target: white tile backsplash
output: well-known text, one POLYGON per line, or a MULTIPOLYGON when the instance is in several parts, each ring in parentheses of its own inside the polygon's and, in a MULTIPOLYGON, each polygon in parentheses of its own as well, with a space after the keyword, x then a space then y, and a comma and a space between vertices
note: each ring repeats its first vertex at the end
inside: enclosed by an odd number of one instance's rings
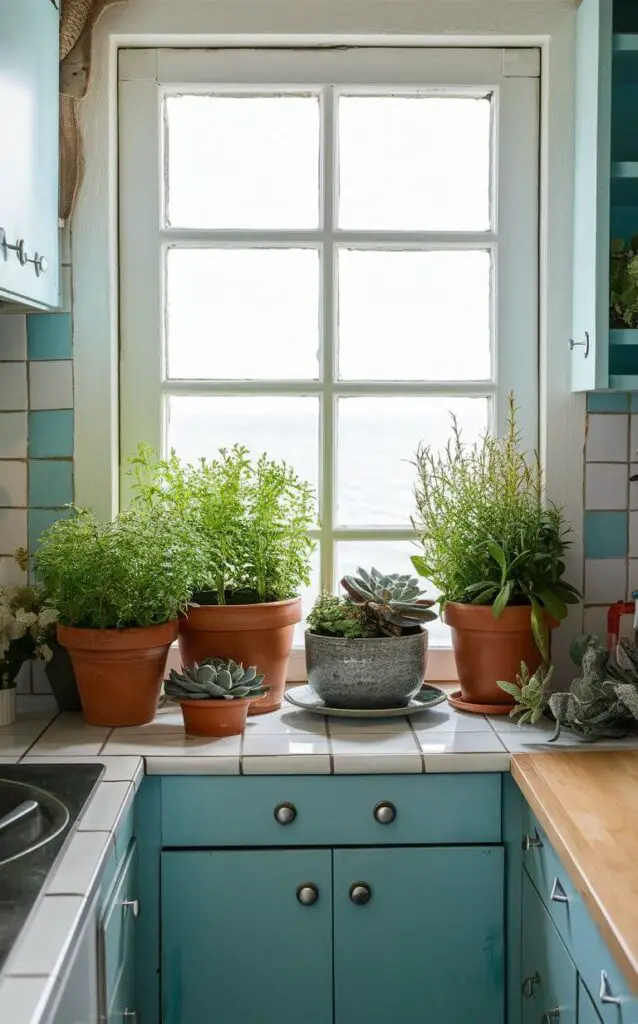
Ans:
POLYGON ((0 458, 6 459, 27 458, 28 423, 27 411, 22 412, 0 412, 0 458))
POLYGON ((24 361, 27 357, 27 339, 26 316, 22 314, 1 314, 0 319, 0 362, 5 360, 18 361, 24 361))
POLYGON ((27 507, 27 468, 26 461, 0 459, 0 507, 27 507))
POLYGON ((0 585, 24 585, 27 581, 27 572, 23 571, 13 557, 9 555, 4 555, 0 557, 0 585))
POLYGON ((49 360, 45 361, 31 361, 29 370, 30 390, 30 409, 35 410, 68 409, 73 407, 73 373, 71 360, 49 360))
POLYGON ((0 410, 19 411, 28 409, 27 396, 27 371, 25 362, 16 362, 2 364, 0 375, 0 410))
POLYGON ((27 547, 27 509, 0 508, 0 555, 12 555, 20 547, 27 547))
POLYGON ((629 517, 629 556, 631 557, 638 556, 638 511, 631 511, 629 517))
POLYGON ((585 508, 589 510, 623 510, 627 508, 628 488, 628 471, 625 464, 612 464, 591 463, 586 465, 585 496, 585 508))
POLYGON ((595 415, 589 414, 588 419, 588 429, 586 445, 586 462, 626 462, 628 458, 628 415, 595 415))
POLYGON ((624 599, 626 588, 626 569, 627 563, 625 559, 585 559, 585 593, 587 602, 593 604, 605 604, 624 599))

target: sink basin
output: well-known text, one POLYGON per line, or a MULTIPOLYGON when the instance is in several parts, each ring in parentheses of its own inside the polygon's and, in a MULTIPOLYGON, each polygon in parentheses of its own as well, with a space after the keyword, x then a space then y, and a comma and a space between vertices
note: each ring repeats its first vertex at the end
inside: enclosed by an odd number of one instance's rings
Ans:
POLYGON ((64 829, 69 821, 69 813, 67 807, 54 795, 39 787, 29 783, 0 778, 0 867, 32 852, 43 846, 59 835, 64 829), (26 812, 2 828, 2 822, 6 815, 10 815, 21 808, 26 812))

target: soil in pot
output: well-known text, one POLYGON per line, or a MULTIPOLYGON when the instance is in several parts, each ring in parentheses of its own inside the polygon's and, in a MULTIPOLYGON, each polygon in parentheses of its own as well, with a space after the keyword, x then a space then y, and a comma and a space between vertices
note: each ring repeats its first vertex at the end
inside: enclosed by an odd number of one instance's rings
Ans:
POLYGON ((52 658, 45 664, 45 672, 59 710, 63 712, 82 712, 82 705, 70 655, 67 649, 55 641, 52 645, 52 658))
POLYGON ((156 712, 170 646, 177 636, 178 624, 176 620, 160 625, 119 630, 113 629, 102 630, 58 625, 58 642, 68 649, 72 661, 85 719, 88 724, 112 727, 142 725, 152 721, 156 712))
POLYGON ((179 701, 183 716, 185 732, 189 735, 218 737, 236 735, 240 734, 244 731, 251 699, 215 700, 191 700, 185 699, 179 701))
POLYGON ((428 633, 424 631, 409 636, 349 639, 316 635, 309 632, 305 634, 308 683, 313 690, 329 707, 358 709, 391 708, 406 706, 410 699, 421 688, 426 671, 428 633))
POLYGON ((179 631, 179 650, 184 667, 188 668, 206 658, 218 657, 238 661, 246 667, 255 666, 265 677, 263 685, 270 688, 267 694, 250 702, 249 714, 259 714, 275 710, 281 706, 289 657, 292 645, 295 624, 301 621, 301 598, 294 598, 286 601, 251 604, 217 605, 191 605, 187 615, 180 618, 179 631))
MULTIPOLYGON (((507 606, 499 618, 495 618, 491 606, 479 606, 449 602, 444 609, 443 620, 451 629, 453 647, 463 700, 468 704, 481 705, 513 705, 513 699, 496 685, 499 680, 515 682, 523 661, 532 673, 541 665, 542 658, 534 639, 531 626, 531 608, 527 606, 507 606)), ((547 616, 548 628, 555 628, 559 623, 547 616)))

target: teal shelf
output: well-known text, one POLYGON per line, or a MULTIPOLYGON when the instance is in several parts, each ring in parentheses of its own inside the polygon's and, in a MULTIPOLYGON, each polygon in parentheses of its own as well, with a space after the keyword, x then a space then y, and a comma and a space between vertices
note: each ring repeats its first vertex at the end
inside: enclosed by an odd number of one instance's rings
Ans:
POLYGON ((611 374, 609 378, 609 390, 628 391, 638 391, 638 375, 615 375, 611 374))
POLYGON ((610 346, 634 346, 638 348, 638 329, 610 329, 609 334, 610 346))
POLYGON ((628 83, 638 84, 638 34, 614 34, 613 57, 613 68, 614 78, 617 83, 628 83))
POLYGON ((625 207, 632 206, 638 206, 638 161, 612 162, 611 177, 611 199, 612 205, 625 207))

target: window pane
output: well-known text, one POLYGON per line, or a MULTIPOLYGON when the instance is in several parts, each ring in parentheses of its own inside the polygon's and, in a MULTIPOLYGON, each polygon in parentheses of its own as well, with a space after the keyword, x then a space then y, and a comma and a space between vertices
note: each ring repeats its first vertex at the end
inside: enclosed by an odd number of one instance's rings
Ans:
MULTIPOLYGON (((373 566, 384 573, 408 573, 417 576, 409 557, 420 552, 418 544, 408 541, 350 541, 337 543, 337 582, 346 574, 354 573, 359 566, 368 569, 373 566)), ((450 630, 438 618, 428 624, 429 642, 430 647, 451 647, 450 630)), ((439 595, 425 580, 420 580, 423 588, 429 598, 434 599, 439 595)))
POLYGON ((487 428, 489 400, 485 398, 403 397, 352 397, 338 399, 337 521, 342 526, 409 526, 414 507, 413 490, 416 472, 411 462, 420 440, 442 449, 450 437, 450 412, 456 415, 466 440, 472 442, 487 428))
POLYGON ((219 96, 183 95, 166 98, 168 130, 168 197, 167 221, 172 227, 230 228, 287 228, 316 227, 318 223, 319 171, 319 102, 317 96, 219 96))
POLYGON ((352 229, 419 230, 487 230, 490 224, 490 99, 410 96, 396 97, 363 97, 343 96, 339 102, 339 151, 340 175, 339 227, 352 229))
POLYGON ((316 250, 266 249, 223 249, 171 248, 167 254, 167 341, 169 378, 200 379, 311 379, 318 375, 319 313, 319 258, 316 250))
POLYGON ((178 455, 190 461, 215 455, 219 447, 230 447, 236 443, 245 445, 256 455, 266 451, 271 458, 285 460, 292 465, 299 475, 316 489, 318 478, 318 437, 319 407, 317 398, 280 396, 209 396, 203 397, 171 396, 168 401, 167 449, 175 448, 178 455))
POLYGON ((399 380, 485 380, 491 377, 491 257, 487 251, 377 251, 341 250, 339 256, 339 374, 342 379, 399 380))

